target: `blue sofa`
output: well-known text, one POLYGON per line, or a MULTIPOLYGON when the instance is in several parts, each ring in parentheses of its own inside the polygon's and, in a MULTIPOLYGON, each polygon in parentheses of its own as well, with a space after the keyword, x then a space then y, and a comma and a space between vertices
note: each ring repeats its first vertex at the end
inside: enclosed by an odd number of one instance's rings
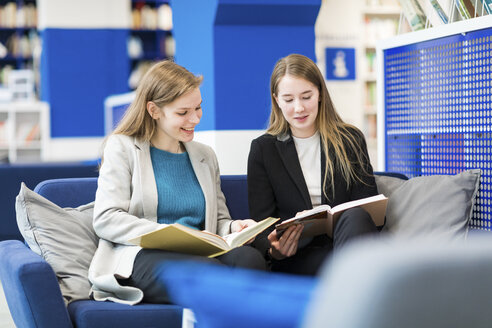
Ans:
MULTIPOLYGON (((132 306, 109 302, 98 302, 90 300, 80 300, 72 302, 67 307, 64 303, 55 273, 48 263, 29 249, 25 244, 17 240, 0 241, 0 277, 12 317, 18 327, 47 327, 51 328, 66 327, 181 327, 183 307, 175 305, 153 304, 141 304, 132 306)), ((269 282, 267 292, 271 297, 267 301, 282 311, 266 311, 280 316, 285 308, 292 309, 280 320, 272 316, 283 327, 294 327, 298 324, 311 293, 317 283, 316 279, 263 273, 269 282), (282 296, 286 292, 296 292, 295 303, 282 305, 282 296)), ((37 185, 35 191, 62 207, 74 207, 93 201, 97 185, 97 178, 75 178, 71 179, 58 179, 45 181, 37 185)), ((226 197, 228 207, 233 218, 249 218, 247 198, 247 185, 246 176, 221 176, 222 189, 226 197)), ((239 269, 236 278, 240 280, 242 274, 239 269)), ((289 297, 284 300, 290 301, 289 297)))
MULTIPOLYGON (((0 279, 2 283, 12 317, 18 327, 44 327, 48 328, 71 327, 181 327, 183 307, 172 305, 142 304, 132 306, 108 302, 98 302, 90 300, 83 300, 72 302, 66 307, 63 300, 56 276, 48 263, 29 249, 25 244, 17 240, 8 240, 0 242, 0 279)), ((59 179, 44 181, 36 186, 35 191, 62 207, 75 207, 93 201, 97 185, 97 178, 74 178, 70 179, 59 179)), ((227 198, 227 205, 233 218, 247 218, 249 213, 247 201, 247 192, 245 176, 222 176, 222 188, 227 198)))
POLYGON ((69 162, 65 163, 59 162, 55 163, 9 164, 0 164, 0 179, 2 187, 2 195, 0 199, 0 240, 10 240, 12 239, 23 240, 16 223, 15 204, 15 199, 20 190, 21 182, 23 182, 31 189, 44 180, 60 178, 79 177, 98 177, 98 161, 89 161, 87 162, 69 162))

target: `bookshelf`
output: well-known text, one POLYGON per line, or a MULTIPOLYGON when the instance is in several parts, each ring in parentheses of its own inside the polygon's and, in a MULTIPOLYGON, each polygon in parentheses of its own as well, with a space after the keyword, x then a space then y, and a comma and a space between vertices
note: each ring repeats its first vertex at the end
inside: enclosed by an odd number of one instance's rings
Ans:
POLYGON ((45 158, 46 146, 49 140, 49 107, 47 103, 35 101, 29 101, 27 102, 15 102, 4 104, 0 104, 0 162, 6 163, 19 162, 36 162, 41 161, 45 158))
POLYGON ((491 72, 492 54, 491 49, 492 15, 485 16, 427 29, 383 41, 378 44, 378 76, 384 82, 378 90, 379 130, 379 160, 381 164, 377 169, 403 173, 410 177, 432 175, 453 175, 469 169, 481 169, 480 186, 474 203, 472 216, 469 224, 470 228, 492 231, 492 172, 490 155, 492 151, 492 76, 491 72), (413 67, 421 67, 418 75, 414 74, 413 67))
POLYGON ((363 115, 362 126, 366 139, 370 156, 374 162, 377 157, 377 115, 376 92, 376 42, 380 40, 392 37, 398 33, 398 29, 401 12, 401 8, 397 0, 365 0, 361 11, 362 29, 362 39, 360 52, 359 79, 362 84, 362 102, 361 106, 363 115))
POLYGON ((172 33, 172 14, 169 0, 132 0, 132 25, 128 42, 128 53, 131 64, 131 72, 128 85, 131 89, 135 89, 141 77, 155 61, 167 58, 172 58, 174 55, 174 41, 172 33))
POLYGON ((9 72, 15 69, 34 69, 33 60, 33 54, 40 45, 40 40, 37 29, 37 13, 36 0, 0 0, 0 87, 5 87, 7 84, 9 72))

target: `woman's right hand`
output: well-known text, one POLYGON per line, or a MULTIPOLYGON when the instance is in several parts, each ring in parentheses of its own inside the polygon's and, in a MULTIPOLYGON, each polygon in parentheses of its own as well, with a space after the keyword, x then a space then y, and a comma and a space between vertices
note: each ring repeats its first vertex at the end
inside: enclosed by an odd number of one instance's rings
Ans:
POLYGON ((271 247, 269 250, 271 257, 277 260, 283 259, 287 257, 290 257, 296 254, 298 246, 298 242, 301 235, 303 229, 303 225, 294 225, 290 227, 282 233, 279 239, 277 235, 277 230, 272 231, 268 237, 269 242, 270 240, 271 247))

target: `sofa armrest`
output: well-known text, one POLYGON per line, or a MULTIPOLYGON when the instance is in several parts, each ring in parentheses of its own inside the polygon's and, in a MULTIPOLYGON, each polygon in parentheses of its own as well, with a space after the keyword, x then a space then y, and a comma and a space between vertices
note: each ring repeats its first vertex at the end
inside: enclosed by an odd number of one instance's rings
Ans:
POLYGON ((72 327, 72 325, 58 283, 56 275, 49 264, 43 259, 32 251, 21 242, 16 240, 9 240, 0 242, 0 277, 11 315, 17 327, 42 327, 51 328, 72 327))

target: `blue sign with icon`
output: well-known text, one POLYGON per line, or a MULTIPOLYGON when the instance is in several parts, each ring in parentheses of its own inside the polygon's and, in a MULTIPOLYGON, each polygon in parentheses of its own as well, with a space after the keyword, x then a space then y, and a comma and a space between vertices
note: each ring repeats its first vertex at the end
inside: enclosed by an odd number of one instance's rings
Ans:
POLYGON ((326 76, 325 76, 327 80, 355 80, 356 76, 355 71, 355 48, 325 48, 326 72, 326 76))

